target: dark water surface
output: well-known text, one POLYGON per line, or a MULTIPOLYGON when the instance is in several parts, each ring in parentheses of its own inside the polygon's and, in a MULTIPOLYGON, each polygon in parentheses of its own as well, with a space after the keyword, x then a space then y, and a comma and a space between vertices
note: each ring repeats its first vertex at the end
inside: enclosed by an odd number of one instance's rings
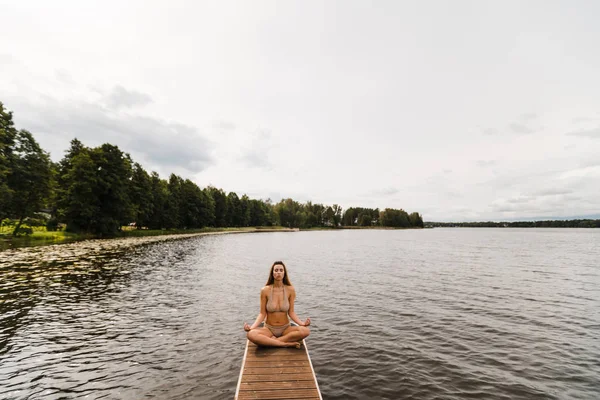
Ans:
POLYGON ((0 252, 0 399, 48 399, 71 398, 102 399, 233 399, 245 344, 243 321, 251 323, 258 313, 260 287, 264 286, 272 260, 285 259, 298 294, 296 309, 301 318, 312 317, 312 332, 307 342, 324 399, 412 398, 419 399, 600 399, 600 230, 566 229, 432 229, 428 230, 271 233, 208 236, 130 246, 101 246, 95 250, 80 251, 76 244, 0 252))

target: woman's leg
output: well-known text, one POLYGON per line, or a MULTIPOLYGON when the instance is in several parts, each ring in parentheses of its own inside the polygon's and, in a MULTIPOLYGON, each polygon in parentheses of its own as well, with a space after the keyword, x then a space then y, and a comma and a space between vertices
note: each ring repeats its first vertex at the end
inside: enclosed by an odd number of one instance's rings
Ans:
POLYGON ((276 339, 283 342, 301 342, 305 338, 309 336, 310 332, 309 328, 300 326, 289 326, 284 332, 282 336, 276 339))
POLYGON ((282 347, 297 347, 301 344, 290 340, 284 342, 280 340, 273 338, 271 331, 267 328, 258 328, 250 331, 247 335, 247 339, 259 346, 282 347))

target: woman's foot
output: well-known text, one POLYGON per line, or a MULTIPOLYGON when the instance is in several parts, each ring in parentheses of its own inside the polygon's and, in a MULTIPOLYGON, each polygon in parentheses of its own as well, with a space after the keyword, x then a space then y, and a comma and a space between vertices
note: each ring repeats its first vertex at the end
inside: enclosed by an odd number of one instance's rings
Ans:
POLYGON ((283 342, 285 343, 284 347, 296 348, 299 349, 302 347, 302 343, 300 342, 283 342))

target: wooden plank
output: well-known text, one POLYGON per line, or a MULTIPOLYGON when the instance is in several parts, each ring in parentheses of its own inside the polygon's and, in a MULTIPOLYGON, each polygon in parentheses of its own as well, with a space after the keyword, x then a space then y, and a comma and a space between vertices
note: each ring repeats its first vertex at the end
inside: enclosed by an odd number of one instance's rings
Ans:
POLYGON ((281 349, 280 351, 268 352, 255 352, 250 350, 247 355, 248 357, 261 358, 280 357, 284 357, 286 356, 291 357, 295 357, 299 356, 306 357, 306 352, 301 350, 297 350, 281 349))
POLYGON ((240 387, 240 391, 249 391, 247 390, 256 391, 266 390, 287 389, 287 390, 294 389, 315 389, 314 381, 310 380, 299 381, 297 380, 285 380, 287 381, 275 382, 242 382, 240 387))
POLYGON ((314 383, 318 393, 318 396, 319 400, 322 400, 322 396, 319 388, 315 372, 312 363, 306 344, 303 339, 303 347, 305 350, 307 358, 309 362, 312 373, 312 375, 314 379, 314 383))
POLYGON ((246 360, 246 358, 248 354, 249 345, 250 341, 248 340, 247 339, 246 343, 243 360, 242 362, 242 366, 238 380, 237 388, 236 389, 235 400, 237 400, 238 399, 238 395, 244 374, 244 368, 246 360))
POLYGON ((266 399, 270 400, 297 399, 309 399, 322 400, 315 374, 305 341, 301 349, 291 348, 269 348, 259 347, 251 342, 247 341, 244 357, 236 391, 235 399, 239 400, 250 399, 266 399))
POLYGON ((304 380, 314 381, 313 373, 306 373, 304 374, 294 374, 292 377, 288 374, 281 374, 277 375, 267 374, 244 375, 242 380, 242 384, 246 383, 255 382, 274 382, 285 381, 288 379, 292 379, 296 381, 306 381, 304 380))
POLYGON ((306 354, 302 353, 298 354, 299 353, 283 354, 276 353, 268 354, 259 354, 261 355, 249 353, 246 358, 247 361, 260 361, 283 360, 290 360, 288 361, 297 360, 307 360, 306 354))
POLYGON ((240 392, 238 398, 239 400, 252 399, 304 399, 310 398, 317 399, 319 398, 319 391, 316 389, 303 389, 299 390, 284 390, 262 391, 248 391, 240 392))
POLYGON ((268 368, 251 368, 245 367, 243 371, 244 375, 248 374, 252 375, 261 374, 286 374, 307 373, 311 373, 312 371, 309 365, 305 367, 290 367, 268 368))
POLYGON ((273 368, 296 367, 310 367, 308 360, 280 360, 262 360, 258 361, 247 359, 246 360, 246 368, 273 368))

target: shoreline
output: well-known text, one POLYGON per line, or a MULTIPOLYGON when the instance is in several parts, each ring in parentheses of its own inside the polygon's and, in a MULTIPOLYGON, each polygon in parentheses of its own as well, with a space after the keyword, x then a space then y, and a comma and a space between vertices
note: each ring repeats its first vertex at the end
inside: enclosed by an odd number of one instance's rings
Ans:
POLYGON ((420 229, 425 229, 421 227, 398 227, 376 226, 342 226, 340 227, 321 227, 301 228, 297 228, 301 231, 327 231, 348 230, 397 230, 420 229))
POLYGON ((107 239, 91 239, 62 243, 42 244, 35 246, 12 248, 0 251, 0 265, 7 268, 17 265, 33 264, 42 265, 50 265, 59 264, 71 260, 78 260, 76 264, 84 264, 93 262, 99 255, 104 253, 161 241, 176 240, 200 236, 232 234, 272 232, 297 232, 297 229, 254 229, 235 230, 212 232, 200 232, 185 234, 176 234, 136 237, 123 237, 107 239))
POLYGON ((185 233, 185 231, 164 232, 156 231, 125 231, 122 235, 106 238, 75 234, 66 236, 59 235, 46 237, 28 238, 26 237, 2 239, 3 243, 0 241, 0 253, 26 248, 62 246, 72 244, 91 242, 110 242, 127 243, 127 245, 142 244, 166 240, 182 239, 197 236, 248 233, 287 232, 298 232, 299 228, 277 228, 266 227, 262 228, 212 228, 209 230, 200 230, 193 232, 185 233))
POLYGON ((28 248, 58 246, 85 242, 110 241, 133 243, 150 243, 165 240, 183 239, 196 236, 229 234, 252 233, 318 231, 367 230, 393 230, 426 229, 419 227, 393 227, 371 226, 343 226, 339 227, 326 227, 294 228, 278 227, 206 228, 188 231, 184 230, 161 231, 155 230, 126 230, 113 237, 100 237, 88 234, 80 234, 61 231, 55 232, 36 232, 31 236, 23 236, 15 238, 8 235, 0 236, 0 254, 7 251, 28 248))

